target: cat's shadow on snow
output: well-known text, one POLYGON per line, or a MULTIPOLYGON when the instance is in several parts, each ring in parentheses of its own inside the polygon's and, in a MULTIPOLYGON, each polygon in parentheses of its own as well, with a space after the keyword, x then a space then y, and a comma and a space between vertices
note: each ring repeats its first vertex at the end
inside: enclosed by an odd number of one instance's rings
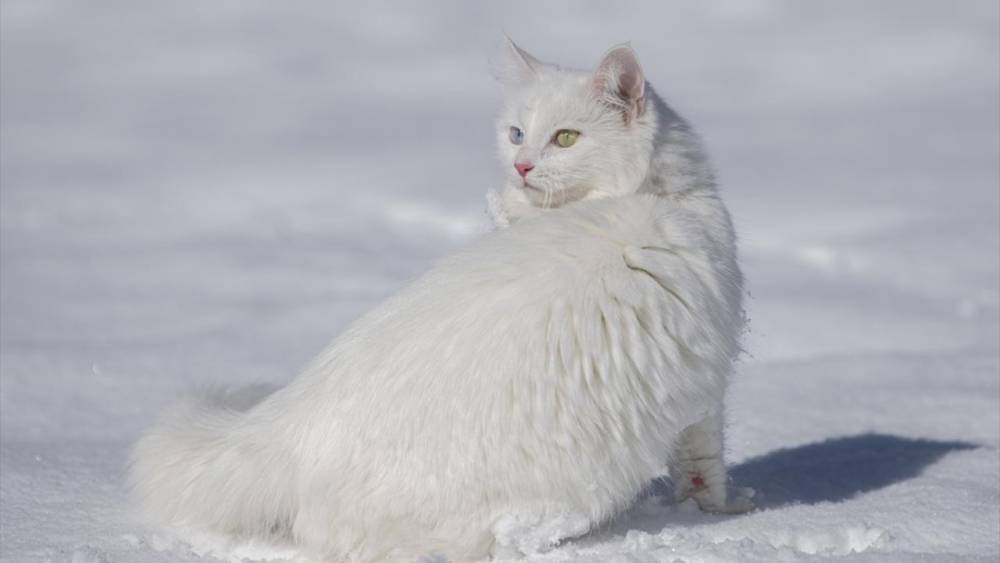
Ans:
MULTIPOLYGON (((771 509, 791 504, 811 504, 842 501, 916 477, 926 468, 951 452, 978 448, 976 444, 958 441, 939 441, 870 433, 833 439, 774 451, 730 467, 731 480, 736 487, 751 487, 756 493, 753 499, 756 509, 771 509)), ((628 530, 637 529, 655 533, 668 524, 680 525, 695 524, 739 516, 722 516, 705 514, 692 507, 673 506, 673 488, 668 480, 653 482, 647 493, 649 498, 599 531, 595 535, 622 533, 628 530)))
POLYGON ((939 441, 870 433, 838 438, 786 449, 777 450, 734 466, 731 470, 732 481, 738 486, 750 487, 756 490, 755 505, 760 508, 771 508, 791 503, 811 504, 846 500, 857 495, 880 489, 917 476, 927 467, 951 452, 977 448, 975 444, 957 441, 939 441))
MULTIPOLYGON (((792 503, 810 504, 842 501, 864 493, 880 489, 917 476, 927 467, 951 452, 977 448, 975 444, 958 441, 939 441, 870 433, 832 439, 791 448, 776 450, 731 467, 730 472, 733 483, 739 487, 751 487, 757 492, 754 501, 757 508, 772 508, 792 503)), ((662 495, 669 492, 670 483, 658 482, 653 485, 653 495, 662 495)))

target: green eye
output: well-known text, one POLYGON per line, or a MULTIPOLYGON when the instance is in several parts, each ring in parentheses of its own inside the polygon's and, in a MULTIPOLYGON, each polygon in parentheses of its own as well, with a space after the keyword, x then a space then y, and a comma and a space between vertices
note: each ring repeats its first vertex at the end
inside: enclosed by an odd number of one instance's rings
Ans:
POLYGON ((559 130, 554 137, 555 144, 563 148, 568 148, 574 144, 580 134, 578 131, 568 130, 559 130))

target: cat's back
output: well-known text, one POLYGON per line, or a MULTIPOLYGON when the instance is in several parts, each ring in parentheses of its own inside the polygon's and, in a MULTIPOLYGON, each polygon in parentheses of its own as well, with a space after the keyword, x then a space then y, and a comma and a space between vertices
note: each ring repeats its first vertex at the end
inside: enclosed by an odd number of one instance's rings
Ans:
MULTIPOLYGON (((438 262, 433 268, 353 324, 321 354, 305 372, 304 380, 322 379, 339 398, 378 394, 384 397, 407 396, 416 388, 425 400, 401 400, 398 416, 429 416, 425 409, 441 394, 453 396, 464 393, 485 404, 493 397, 477 392, 500 381, 511 381, 556 369, 551 362, 553 353, 589 354, 595 350, 554 350, 560 338, 576 339, 577 347, 589 348, 601 344, 597 356, 631 344, 609 340, 628 338, 626 334, 588 333, 618 322, 620 331, 636 331, 643 322, 668 323, 669 319, 658 318, 679 305, 675 297, 703 289, 679 286, 673 292, 627 261, 627 249, 656 248, 675 244, 692 252, 692 260, 710 265, 716 260, 698 219, 674 212, 666 199, 644 193, 631 196, 579 202, 483 236, 463 250, 438 262), (668 243, 663 240, 665 232, 675 240, 668 243)), ((454 417, 480 416, 481 410, 454 408, 454 417)), ((657 348, 670 343, 650 341, 635 349, 657 348)), ((688 275, 681 282, 692 284, 688 275)))
MULTIPOLYGON (((405 395, 417 387, 430 402, 438 391, 451 395, 512 374, 540 370, 545 342, 553 306, 569 305, 583 315, 595 302, 605 298, 609 280, 623 280, 631 275, 622 255, 626 246, 650 244, 656 237, 656 221, 662 213, 662 199, 645 194, 628 197, 578 203, 482 236, 464 249, 439 261, 428 271, 349 326, 305 370, 291 385, 313 395, 320 384, 341 403, 354 402, 354 398, 377 393, 384 397, 405 395)), ((402 410, 426 408, 417 401, 401 401, 402 410)))
POLYGON ((655 245, 660 237, 660 225, 666 212, 664 199, 649 195, 635 195, 628 197, 580 202, 531 218, 520 221, 508 228, 488 233, 462 250, 441 260, 430 270, 374 312, 381 330, 393 319, 421 311, 444 322, 448 320, 459 323, 468 315, 480 319, 485 315, 503 317, 516 310, 530 317, 532 312, 544 312, 552 302, 585 297, 596 291, 611 277, 631 275, 622 256, 626 247, 655 245))

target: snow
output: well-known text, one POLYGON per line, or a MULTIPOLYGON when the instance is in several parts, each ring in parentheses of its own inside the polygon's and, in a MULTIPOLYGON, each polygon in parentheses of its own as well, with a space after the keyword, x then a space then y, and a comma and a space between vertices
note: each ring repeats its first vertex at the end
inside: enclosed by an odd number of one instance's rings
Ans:
POLYGON ((540 57, 578 66, 593 64, 607 46, 630 38, 659 91, 699 127, 714 155, 741 238, 752 328, 730 395, 728 451, 735 485, 755 489, 758 510, 746 516, 713 516, 668 501, 668 484, 657 484, 631 512, 596 533, 527 558, 529 562, 896 561, 996 561, 1000 554, 1000 53, 996 2, 737 2, 589 5, 564 3, 292 4, 241 1, 143 3, 10 0, 2 3, 0 129, 0 560, 14 562, 150 562, 298 558, 294 550, 207 538, 196 547, 175 541, 167 531, 138 528, 124 508, 123 465, 130 444, 172 398, 199 385, 282 383, 355 317, 485 228, 483 194, 496 184, 492 122, 499 96, 487 70, 504 30, 540 57))

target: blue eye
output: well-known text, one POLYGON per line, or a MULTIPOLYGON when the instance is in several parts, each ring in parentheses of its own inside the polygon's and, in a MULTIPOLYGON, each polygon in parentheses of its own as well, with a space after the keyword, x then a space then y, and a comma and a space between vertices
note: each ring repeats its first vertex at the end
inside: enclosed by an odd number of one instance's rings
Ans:
POLYGON ((519 127, 511 126, 509 130, 509 138, 511 143, 515 145, 519 145, 523 143, 524 133, 519 127))

